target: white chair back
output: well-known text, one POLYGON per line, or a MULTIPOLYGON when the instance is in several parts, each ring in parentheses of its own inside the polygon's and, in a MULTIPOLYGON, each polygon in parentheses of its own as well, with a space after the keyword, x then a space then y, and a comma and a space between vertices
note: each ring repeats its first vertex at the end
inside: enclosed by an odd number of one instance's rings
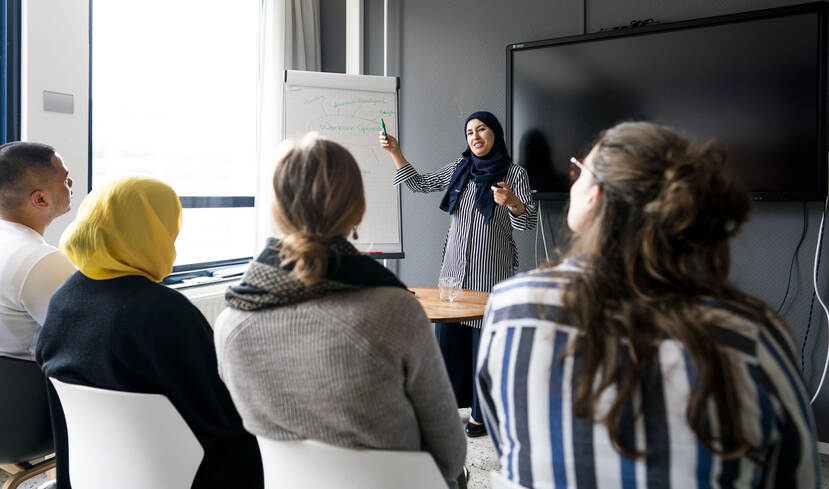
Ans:
POLYGON ((447 485, 430 454, 426 452, 416 452, 358 449, 342 448, 312 440, 290 441, 278 441, 257 437, 263 462, 265 489, 301 488, 306 489, 327 489, 331 488, 346 489, 446 489, 447 485))
POLYGON ((526 489, 525 487, 511 481, 506 477, 501 474, 496 470, 491 472, 490 473, 491 489, 526 489))
POLYGON ((116 487, 120 489, 189 489, 205 452, 195 436, 170 401, 164 395, 121 392, 71 384, 50 378, 59 396, 66 420, 69 452, 69 477, 73 489, 110 489, 116 487))

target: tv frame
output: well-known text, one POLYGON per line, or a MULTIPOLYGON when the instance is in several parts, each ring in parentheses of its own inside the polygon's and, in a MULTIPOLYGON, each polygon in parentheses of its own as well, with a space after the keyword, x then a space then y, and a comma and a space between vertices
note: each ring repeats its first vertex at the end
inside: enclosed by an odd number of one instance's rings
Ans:
MULTIPOLYGON (((705 26, 709 26, 807 13, 818 13, 818 66, 819 88, 817 96, 819 102, 818 125, 818 141, 820 190, 816 192, 751 192, 754 201, 823 201, 827 194, 827 109, 826 101, 827 77, 827 2, 812 2, 803 4, 766 9, 667 23, 649 24, 641 27, 629 28, 527 42, 511 43, 506 46, 506 119, 505 136, 508 149, 513 149, 513 115, 512 100, 513 78, 513 53, 525 50, 608 39, 638 36, 705 26)), ((538 192, 533 189, 534 200, 569 200, 569 191, 559 192, 538 192)))

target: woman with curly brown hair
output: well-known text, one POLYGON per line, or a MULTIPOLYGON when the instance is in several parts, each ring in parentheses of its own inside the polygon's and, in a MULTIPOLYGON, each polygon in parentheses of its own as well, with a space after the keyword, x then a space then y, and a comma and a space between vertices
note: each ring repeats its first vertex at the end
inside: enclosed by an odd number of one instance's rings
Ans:
POLYGON ((536 270, 499 284, 493 291, 485 318, 477 374, 479 392, 484 402, 484 417, 501 460, 500 475, 525 487, 700 487, 741 488, 758 487, 817 488, 820 481, 814 422, 795 362, 794 348, 786 325, 764 303, 743 293, 728 281, 730 259, 728 242, 748 216, 751 197, 724 172, 724 155, 711 144, 693 145, 669 128, 641 122, 620 124, 604 132, 584 160, 572 159, 574 181, 567 221, 574 235, 571 249, 559 265, 536 270))

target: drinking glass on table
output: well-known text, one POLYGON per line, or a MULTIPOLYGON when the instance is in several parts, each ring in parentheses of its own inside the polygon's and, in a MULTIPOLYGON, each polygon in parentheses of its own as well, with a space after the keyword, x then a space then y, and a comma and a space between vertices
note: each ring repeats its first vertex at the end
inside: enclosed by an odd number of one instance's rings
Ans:
POLYGON ((453 277, 441 277, 439 280, 440 302, 454 302, 454 299, 460 294, 460 280, 453 277))

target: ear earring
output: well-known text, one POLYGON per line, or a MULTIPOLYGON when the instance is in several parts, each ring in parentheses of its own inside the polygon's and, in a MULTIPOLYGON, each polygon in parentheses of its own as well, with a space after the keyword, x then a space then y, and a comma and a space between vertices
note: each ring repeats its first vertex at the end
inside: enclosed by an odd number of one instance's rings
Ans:
POLYGON ((356 240, 358 239, 357 226, 354 226, 352 236, 353 239, 356 240))

